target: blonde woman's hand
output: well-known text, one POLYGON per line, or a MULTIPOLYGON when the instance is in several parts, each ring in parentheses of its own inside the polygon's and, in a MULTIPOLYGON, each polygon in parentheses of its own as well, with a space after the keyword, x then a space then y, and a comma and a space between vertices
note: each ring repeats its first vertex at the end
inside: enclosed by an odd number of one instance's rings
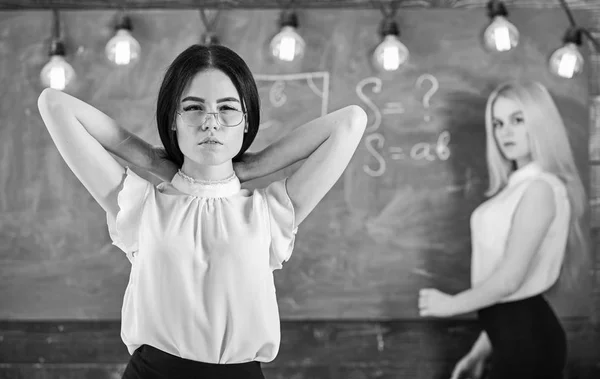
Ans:
POLYGON ((436 317, 449 317, 454 315, 453 306, 453 297, 436 289, 430 288, 420 289, 418 303, 419 311, 419 315, 423 317, 427 317, 431 316, 436 317))
POLYGON ((451 379, 481 379, 484 371, 486 359, 485 357, 482 357, 471 354, 467 354, 456 364, 453 370, 452 374, 451 379))

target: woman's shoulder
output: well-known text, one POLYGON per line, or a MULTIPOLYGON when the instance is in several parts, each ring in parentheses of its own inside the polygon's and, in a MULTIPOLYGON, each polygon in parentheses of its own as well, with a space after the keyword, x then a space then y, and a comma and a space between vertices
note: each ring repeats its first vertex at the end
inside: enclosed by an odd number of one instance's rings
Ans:
POLYGON ((559 195, 565 195, 566 197, 567 192, 566 185, 563 179, 562 179, 556 174, 545 170, 540 172, 537 176, 533 177, 529 184, 529 185, 536 184, 538 187, 542 185, 541 183, 546 183, 546 185, 549 185, 553 192, 559 195))

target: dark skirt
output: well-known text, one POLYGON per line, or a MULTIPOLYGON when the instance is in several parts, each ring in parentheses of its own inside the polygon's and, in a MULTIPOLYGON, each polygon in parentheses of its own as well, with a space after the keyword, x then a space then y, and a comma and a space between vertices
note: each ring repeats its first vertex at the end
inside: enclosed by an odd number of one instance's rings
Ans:
POLYGON ((537 378, 552 379, 558 379, 562 378, 567 356, 567 346, 565 332, 552 309, 541 294, 526 299, 493 305, 478 312, 479 319, 488 335, 492 346, 492 365, 490 378, 497 379, 533 379, 537 378))
POLYGON ((200 362, 181 358, 167 353, 148 345, 141 345, 134 353, 131 357, 122 377, 124 379, 185 379, 264 379, 260 362, 255 361, 236 364, 216 364, 200 362))

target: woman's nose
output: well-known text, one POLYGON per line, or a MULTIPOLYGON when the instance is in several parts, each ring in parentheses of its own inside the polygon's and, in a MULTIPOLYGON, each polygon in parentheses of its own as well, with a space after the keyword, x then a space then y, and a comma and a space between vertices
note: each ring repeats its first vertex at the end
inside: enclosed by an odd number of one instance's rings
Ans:
POLYGON ((216 115, 212 113, 208 113, 206 118, 201 128, 205 131, 212 128, 213 130, 217 130, 219 127, 219 125, 216 119, 216 115))
POLYGON ((513 133, 512 127, 510 126, 506 126, 500 129, 500 134, 503 136, 511 136, 513 133))

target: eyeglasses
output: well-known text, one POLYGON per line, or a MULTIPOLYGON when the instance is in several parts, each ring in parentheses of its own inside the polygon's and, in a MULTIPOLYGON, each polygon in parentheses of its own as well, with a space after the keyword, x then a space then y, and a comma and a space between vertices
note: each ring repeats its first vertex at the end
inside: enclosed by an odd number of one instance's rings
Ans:
POLYGON ((230 109, 226 109, 218 112, 206 112, 202 110, 193 110, 178 112, 177 113, 185 124, 191 127, 202 126, 207 122, 209 114, 216 118, 215 119, 218 125, 226 127, 234 127, 239 125, 245 120, 246 112, 230 109))

